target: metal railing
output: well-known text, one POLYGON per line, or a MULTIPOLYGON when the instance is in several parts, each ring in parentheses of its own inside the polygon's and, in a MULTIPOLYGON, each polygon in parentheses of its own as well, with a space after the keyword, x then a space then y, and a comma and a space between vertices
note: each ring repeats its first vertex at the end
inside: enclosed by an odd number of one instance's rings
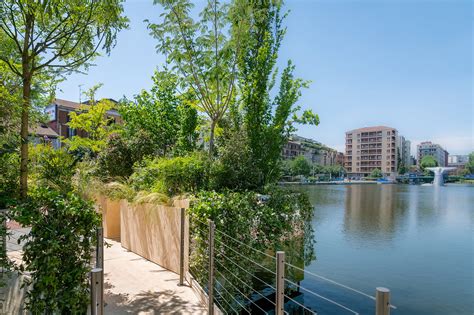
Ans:
POLYGON ((314 273, 294 265, 286 261, 285 252, 277 251, 274 256, 266 252, 259 250, 216 228, 213 221, 204 222, 195 218, 193 223, 193 229, 200 235, 196 237, 205 250, 202 254, 207 255, 207 264, 201 264, 201 270, 190 268, 190 273, 197 279, 201 279, 201 284, 207 292, 209 314, 214 315, 214 304, 225 314, 266 314, 270 312, 277 315, 290 314, 286 307, 292 304, 299 309, 298 313, 311 314, 318 313, 303 302, 297 300, 291 292, 303 292, 311 296, 322 300, 338 308, 342 312, 353 314, 360 314, 347 305, 305 287, 290 278, 286 271, 292 269, 301 272, 306 276, 316 278, 374 301, 376 315, 390 315, 390 309, 397 308, 390 304, 390 290, 383 288, 377 287, 375 297, 326 277, 314 273), (259 275, 263 273, 273 277, 273 281, 265 280, 259 275), (247 256, 242 252, 247 251, 256 254, 247 256), (261 257, 260 262, 251 257, 261 257), (270 261, 270 267, 262 261, 270 261))

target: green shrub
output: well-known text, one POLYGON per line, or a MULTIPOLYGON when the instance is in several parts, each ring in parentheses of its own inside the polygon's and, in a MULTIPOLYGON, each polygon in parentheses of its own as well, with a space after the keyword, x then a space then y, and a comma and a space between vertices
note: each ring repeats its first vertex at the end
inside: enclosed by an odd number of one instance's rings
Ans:
POLYGON ((194 192, 205 187, 206 183, 207 158, 203 155, 197 154, 187 156, 170 158, 146 159, 135 167, 135 171, 130 178, 131 185, 137 190, 143 190, 153 192, 165 193, 171 196, 188 192, 194 192))
POLYGON ((20 158, 19 153, 13 152, 11 153, 6 153, 0 154, 0 208, 4 207, 12 201, 17 196, 19 189, 19 178, 20 158))
POLYGON ((28 202, 14 209, 14 219, 25 226, 32 226, 29 234, 20 238, 25 240, 23 259, 19 269, 29 274, 29 280, 25 281, 28 288, 26 296, 26 307, 32 314, 85 314, 89 303, 88 276, 90 269, 91 255, 95 242, 96 229, 101 223, 100 215, 96 212, 92 204, 81 199, 78 195, 71 193, 64 195, 45 187, 31 188, 28 202))
MULTIPOLYGON (((189 211, 192 242, 191 243, 191 253, 190 266, 199 280, 204 282, 206 275, 207 246, 206 242, 208 229, 206 223, 208 219, 214 220, 216 227, 216 258, 218 263, 227 267, 223 271, 225 277, 234 277, 224 271, 230 271, 248 283, 251 283, 252 279, 248 277, 248 273, 244 273, 228 262, 231 260, 239 262, 240 266, 251 273, 256 271, 256 264, 249 264, 248 260, 242 259, 241 255, 260 263, 267 258, 255 251, 279 250, 285 247, 285 241, 297 238, 303 239, 304 248, 293 248, 292 258, 301 262, 308 262, 314 259, 313 240, 312 230, 310 222, 313 215, 313 209, 306 194, 298 193, 276 187, 270 187, 266 189, 267 196, 262 196, 252 191, 242 192, 225 191, 221 193, 213 191, 202 191, 196 194, 189 211), (248 246, 241 246, 242 242, 248 246)), ((240 290, 249 289, 244 287, 240 290)))
POLYGON ((245 132, 239 131, 231 133, 226 139, 221 139, 218 148, 218 159, 212 163, 209 176, 209 184, 211 189, 218 190, 229 189, 242 191, 261 188, 260 186, 263 176, 252 157, 245 132))
POLYGON ((103 178, 128 177, 132 174, 134 161, 132 158, 132 152, 127 143, 120 134, 114 133, 109 136, 107 143, 103 151, 99 154, 98 161, 98 171, 103 178))
POLYGON ((72 190, 72 178, 75 172, 76 159, 63 148, 55 149, 51 146, 46 144, 40 144, 35 146, 31 146, 29 155, 30 159, 30 178, 36 184, 52 188, 66 193, 72 190))

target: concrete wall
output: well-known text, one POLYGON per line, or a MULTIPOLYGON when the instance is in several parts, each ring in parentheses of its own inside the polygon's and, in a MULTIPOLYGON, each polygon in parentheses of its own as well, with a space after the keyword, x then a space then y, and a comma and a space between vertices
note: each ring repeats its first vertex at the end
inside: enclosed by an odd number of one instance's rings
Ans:
MULTIPOLYGON (((175 273, 179 273, 180 245, 180 236, 181 214, 180 207, 183 206, 183 202, 174 202, 175 207, 161 205, 149 204, 145 203, 141 204, 132 204, 125 200, 120 200, 120 227, 121 243, 123 247, 175 273)), ((187 216, 185 219, 185 273, 188 269, 189 235, 189 222, 187 216)), ((184 206, 188 203, 184 201, 184 206)))

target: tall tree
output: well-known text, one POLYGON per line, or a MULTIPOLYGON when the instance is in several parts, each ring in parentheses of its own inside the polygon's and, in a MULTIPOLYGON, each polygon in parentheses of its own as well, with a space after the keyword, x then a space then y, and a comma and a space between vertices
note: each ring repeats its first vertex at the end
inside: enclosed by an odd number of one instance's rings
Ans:
POLYGON ((87 0, 2 0, 0 4, 0 34, 8 39, 0 51, 0 60, 8 66, 12 72, 22 79, 21 131, 20 193, 22 197, 26 197, 28 170, 27 166, 28 156, 28 136, 29 112, 31 105, 31 88, 34 77, 42 73, 49 73, 55 75, 60 75, 88 67, 92 59, 97 56, 101 49, 108 54, 115 43, 117 32, 127 26, 127 20, 123 15, 122 0, 93 1, 87 0))
POLYGON ((241 19, 234 19, 234 27, 231 28, 229 16, 229 5, 221 3, 217 0, 209 0, 200 15, 200 20, 196 22, 189 14, 194 5, 188 0, 155 0, 154 2, 160 4, 164 9, 161 23, 147 23, 152 35, 158 40, 157 51, 163 53, 175 71, 180 73, 183 83, 194 91, 199 101, 198 108, 207 115, 210 120, 209 153, 213 153, 216 127, 227 112, 232 102, 235 91, 236 65, 242 35, 245 30, 245 21, 241 19))
POLYGON ((140 94, 136 95, 134 101, 124 101, 120 107, 120 112, 125 122, 124 129, 128 137, 132 138, 139 134, 145 134, 151 139, 153 143, 155 154, 162 155, 168 154, 172 148, 176 149, 175 145, 179 142, 179 151, 186 151, 192 149, 192 144, 195 139, 195 131, 197 124, 197 110, 192 106, 194 93, 179 93, 178 81, 178 77, 166 69, 155 72, 152 78, 154 83, 150 91, 142 90, 140 94))
POLYGON ((286 31, 282 24, 285 16, 281 14, 282 1, 276 0, 242 0, 234 3, 244 2, 248 10, 239 10, 240 14, 244 14, 245 20, 249 21, 238 58, 238 78, 239 92, 238 101, 243 113, 243 122, 248 138, 251 152, 261 174, 260 186, 273 181, 279 176, 279 168, 282 148, 291 133, 295 131, 295 123, 318 125, 319 117, 308 110, 300 114, 301 106, 296 103, 301 95, 301 89, 307 87, 309 82, 294 77, 295 66, 289 60, 281 75, 279 88, 273 100, 270 96, 274 87, 278 71, 276 64, 278 57, 278 51, 286 31))

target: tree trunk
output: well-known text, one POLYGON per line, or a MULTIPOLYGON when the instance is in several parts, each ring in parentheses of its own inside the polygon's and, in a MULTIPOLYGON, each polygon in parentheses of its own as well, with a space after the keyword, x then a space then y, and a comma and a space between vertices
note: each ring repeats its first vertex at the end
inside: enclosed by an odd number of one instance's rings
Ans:
POLYGON ((217 121, 213 120, 211 122, 210 131, 209 148, 209 155, 212 156, 214 149, 214 137, 216 122, 217 121))
POLYGON ((21 117, 21 129, 20 133, 21 137, 20 160, 20 195, 22 199, 26 199, 28 188, 28 139, 29 131, 28 133, 29 121, 29 110, 31 99, 31 74, 27 71, 23 71, 24 75, 23 82, 23 99, 21 117))

